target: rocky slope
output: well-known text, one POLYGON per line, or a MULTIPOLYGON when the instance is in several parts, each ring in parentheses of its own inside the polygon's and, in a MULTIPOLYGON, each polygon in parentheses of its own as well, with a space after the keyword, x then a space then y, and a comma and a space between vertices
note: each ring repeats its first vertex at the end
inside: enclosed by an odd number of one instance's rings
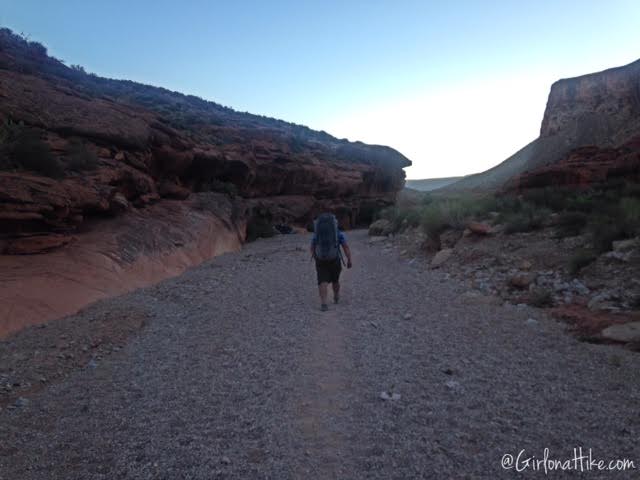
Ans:
POLYGON ((0 33, 0 270, 4 276, 1 289, 0 334, 75 311, 88 302, 170 276, 219 252, 239 248, 248 233, 254 237, 271 232, 273 224, 306 225, 320 210, 333 209, 345 228, 369 222, 374 209, 391 204, 404 183, 404 169, 411 162, 392 148, 336 139, 328 134, 274 119, 243 113, 195 97, 132 82, 100 78, 76 66, 69 67, 47 55, 46 48, 3 29, 0 33), (37 257, 19 258, 15 255, 46 253, 37 257))
POLYGON ((636 350, 640 349, 640 336, 630 331, 628 337, 622 338, 614 331, 613 337, 607 329, 617 325, 640 326, 640 279, 637 274, 640 269, 640 237, 613 242, 613 250, 599 255, 588 265, 581 268, 578 272, 572 271, 570 258, 577 252, 588 248, 589 234, 560 238, 555 230, 552 217, 546 227, 536 231, 507 234, 502 224, 470 222, 464 232, 448 228, 439 235, 440 250, 431 249, 434 242, 427 237, 421 229, 409 229, 395 235, 386 235, 391 226, 382 219, 370 226, 370 243, 382 246, 385 252, 397 251, 411 262, 444 272, 447 280, 454 279, 464 284, 468 290, 462 294, 464 301, 474 304, 479 303, 524 307, 530 306, 550 309, 551 314, 567 322, 570 330, 583 340, 596 343, 606 342, 623 343, 636 350))
POLYGON ((430 191, 444 187, 458 181, 464 177, 445 177, 441 178, 437 178, 406 180, 406 188, 409 188, 420 191, 430 191))
POLYGON ((603 178, 624 177, 630 172, 637 177, 640 171, 640 147, 640 59, 628 65, 554 83, 551 89, 538 138, 508 159, 483 173, 469 176, 450 186, 448 190, 497 190, 510 180, 519 185, 518 175, 527 174, 523 186, 540 173, 540 177, 532 183, 550 182, 554 184, 573 185, 577 182, 583 184, 603 178), (602 163, 603 155, 593 155, 594 149, 604 149, 606 161, 602 163), (588 172, 598 170, 594 176, 588 172), (585 170, 585 175, 578 171, 585 170))

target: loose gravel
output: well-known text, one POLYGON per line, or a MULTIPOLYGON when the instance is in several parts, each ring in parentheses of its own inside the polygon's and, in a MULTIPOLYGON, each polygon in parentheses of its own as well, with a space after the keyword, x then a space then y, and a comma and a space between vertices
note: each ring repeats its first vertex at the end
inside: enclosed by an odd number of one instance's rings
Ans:
MULTIPOLYGON (((320 313, 313 268, 308 256, 306 235, 289 235, 251 243, 241 253, 225 255, 161 284, 95 304, 80 315, 101 317, 130 309, 145 317, 145 326, 121 347, 77 367, 66 376, 0 410, 0 479, 427 479, 472 479, 519 478, 515 471, 501 468, 502 456, 525 450, 525 457, 542 458, 547 447, 551 458, 570 459, 578 446, 602 460, 629 458, 640 468, 639 416, 640 355, 617 347, 581 343, 562 331, 564 327, 535 309, 498 306, 465 298, 462 285, 418 261, 402 259, 396 251, 369 243, 364 231, 349 234, 355 268, 344 272, 341 302, 320 313)), ((638 472, 590 472, 584 478, 633 478, 638 472)), ((576 478, 575 472, 530 472, 529 478, 576 478)))

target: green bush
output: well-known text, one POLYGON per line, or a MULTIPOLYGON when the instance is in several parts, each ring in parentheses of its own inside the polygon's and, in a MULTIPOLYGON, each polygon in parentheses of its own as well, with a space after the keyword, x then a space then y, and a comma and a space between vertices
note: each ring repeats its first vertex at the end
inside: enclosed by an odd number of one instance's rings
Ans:
POLYGON ((568 268, 571 275, 577 275, 581 269, 592 263, 597 258, 597 254, 592 250, 579 250, 570 257, 569 262, 568 268))
POLYGON ((627 236, 631 237, 640 234, 640 198, 626 197, 620 200, 619 207, 620 220, 627 236))
POLYGON ((561 213, 558 219, 558 224, 556 230, 557 237, 567 237, 579 235, 588 223, 588 215, 582 212, 569 211, 561 213))
POLYGON ((421 204, 426 206, 427 205, 431 204, 434 200, 433 196, 429 193, 424 193, 421 200, 421 204))
POLYGON ((377 216, 379 218, 387 220, 392 224, 392 232, 395 233, 410 227, 417 227, 420 223, 420 209, 417 207, 402 207, 392 206, 381 210, 377 216))
POLYGON ((422 209, 420 223, 423 230, 429 237, 436 238, 440 233, 446 229, 447 224, 442 211, 437 204, 432 204, 422 209))
POLYGON ((255 240, 259 238, 267 238, 271 237, 275 235, 275 231, 271 222, 268 218, 262 216, 258 216, 251 219, 247 226, 247 232, 246 239, 250 242, 255 240))
POLYGON ((48 146, 41 140, 37 131, 29 130, 25 129, 19 133, 16 139, 12 141, 8 148, 8 156, 15 167, 32 171, 47 176, 55 178, 62 176, 63 170, 59 162, 51 153, 48 146))
POLYGON ((586 192, 582 193, 578 193, 573 196, 568 198, 565 206, 566 210, 578 212, 589 213, 595 210, 597 206, 596 201, 592 192, 586 192))
POLYGON ((552 213, 546 208, 540 208, 533 205, 523 204, 518 212, 508 214, 504 217, 505 233, 509 234, 514 233, 519 233, 532 231, 540 228, 544 225, 546 218, 552 213))

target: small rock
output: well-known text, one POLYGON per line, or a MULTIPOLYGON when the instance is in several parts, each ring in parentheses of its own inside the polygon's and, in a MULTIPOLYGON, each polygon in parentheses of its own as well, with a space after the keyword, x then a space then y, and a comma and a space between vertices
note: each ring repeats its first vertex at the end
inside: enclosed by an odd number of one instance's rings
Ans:
POLYGON ((401 395, 397 393, 394 392, 390 394, 388 392, 384 391, 380 393, 380 397, 382 400, 389 401, 396 401, 401 399, 401 395))
POLYGON ((536 319, 532 318, 528 318, 526 322, 527 324, 532 325, 537 325, 538 323, 538 321, 536 319))
POLYGON ((527 260, 524 260, 520 263, 519 268, 521 270, 527 271, 531 269, 533 265, 532 262, 531 262, 527 260))
POLYGON ((489 225, 478 222, 469 222, 468 226, 467 224, 467 229, 471 231, 473 233, 477 235, 489 235, 491 232, 491 228, 489 225))
POLYGON ((410 313, 405 313, 403 317, 405 320, 409 320, 414 316, 410 313))
POLYGON ((452 390, 460 390, 462 389, 462 385, 458 382, 454 380, 448 380, 445 384, 446 387, 452 390))
POLYGON ((387 240, 387 237, 385 236, 373 236, 369 238, 369 243, 372 244, 379 243, 387 240))
POLYGON ((640 342, 640 321, 623 324, 615 325, 605 328, 602 332, 603 337, 611 340, 628 343, 629 342, 640 342))
POLYGON ((221 463, 227 465, 231 464, 231 459, 227 456, 223 456, 221 459, 221 463))
POLYGON ((608 302, 614 298, 614 294, 609 291, 603 291, 593 296, 588 302, 587 307, 591 310, 596 310, 605 309, 609 305, 608 302))
POLYGON ((527 289, 529 286, 535 279, 531 274, 517 274, 510 277, 508 281, 510 286, 519 289, 527 289))
POLYGON ((436 254, 430 262, 431 268, 437 268, 446 262, 451 257, 453 253, 453 249, 443 249, 436 253, 436 254))
POLYGON ((612 242, 612 248, 614 252, 624 252, 631 251, 636 249, 640 249, 640 237, 630 239, 626 240, 621 240, 612 242))
POLYGON ((28 405, 29 405, 30 401, 27 399, 23 397, 19 397, 15 402, 14 405, 17 407, 24 407, 28 405))

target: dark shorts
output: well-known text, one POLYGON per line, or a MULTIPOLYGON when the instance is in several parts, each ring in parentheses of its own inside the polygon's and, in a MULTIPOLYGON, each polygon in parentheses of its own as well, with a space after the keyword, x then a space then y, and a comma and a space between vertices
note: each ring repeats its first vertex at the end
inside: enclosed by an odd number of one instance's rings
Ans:
POLYGON ((331 260, 327 261, 316 260, 317 280, 318 284, 323 283, 334 283, 339 281, 339 277, 342 269, 341 263, 339 257, 335 260, 331 260))

